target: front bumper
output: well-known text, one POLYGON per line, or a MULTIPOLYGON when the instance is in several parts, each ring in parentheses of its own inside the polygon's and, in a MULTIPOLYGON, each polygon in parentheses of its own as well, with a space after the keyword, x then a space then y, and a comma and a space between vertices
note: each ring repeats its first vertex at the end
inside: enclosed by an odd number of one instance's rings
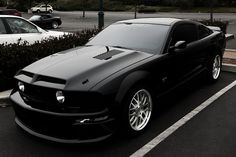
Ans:
POLYGON ((15 120, 17 125, 27 132, 35 136, 48 140, 63 143, 87 143, 100 141, 105 139, 109 137, 113 134, 115 128, 114 119, 109 114, 109 110, 105 109, 99 112, 93 113, 61 113, 46 111, 34 108, 26 104, 17 90, 16 92, 12 93, 10 97, 13 104, 13 107, 15 111, 16 116, 15 120))

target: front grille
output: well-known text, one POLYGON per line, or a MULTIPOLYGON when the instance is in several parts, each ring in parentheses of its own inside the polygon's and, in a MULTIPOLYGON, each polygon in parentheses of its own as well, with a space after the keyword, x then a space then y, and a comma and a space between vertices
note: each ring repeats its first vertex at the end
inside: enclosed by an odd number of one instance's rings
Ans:
POLYGON ((63 92, 65 96, 65 102, 62 104, 58 103, 56 99, 56 89, 38 86, 30 84, 24 83, 25 85, 25 91, 23 92, 19 91, 21 96, 26 104, 34 108, 47 111, 62 113, 87 113, 98 112, 102 111, 106 108, 106 104, 110 104, 109 103, 110 98, 106 98, 101 95, 97 93, 87 92, 74 92, 76 91, 70 92, 63 92))
POLYGON ((59 85, 65 86, 66 82, 66 81, 61 79, 45 76, 35 74, 25 71, 21 71, 17 74, 16 78, 19 80, 22 80, 25 86, 25 91, 23 92, 19 91, 21 96, 27 105, 28 105, 34 108, 47 111, 63 113, 84 113, 99 112, 105 109, 106 107, 105 105, 110 103, 106 100, 110 100, 110 97, 106 98, 100 94, 93 92, 83 92, 75 91, 71 92, 67 91, 63 91, 64 94, 66 99, 65 100, 64 104, 60 104, 56 99, 56 93, 58 89, 50 88, 39 85, 39 83, 45 82, 48 83, 52 83, 49 85, 55 84, 56 86, 59 85), (25 77, 27 77, 27 81, 23 81, 25 77), (22 78, 23 75, 23 79, 22 78))
POLYGON ((17 118, 27 127, 36 132, 45 135, 58 138, 65 139, 75 139, 84 140, 96 138, 110 134, 113 127, 113 125, 112 121, 105 124, 82 125, 73 125, 76 119, 76 117, 63 117, 44 114, 43 113, 33 112, 20 107, 21 106, 15 105, 14 107, 17 118))
POLYGON ((24 92, 20 92, 21 96, 24 100, 26 104, 32 107, 37 109, 49 111, 56 112, 64 112, 64 109, 65 107, 59 104, 56 100, 56 90, 54 89, 28 84, 25 83, 25 90, 24 92))

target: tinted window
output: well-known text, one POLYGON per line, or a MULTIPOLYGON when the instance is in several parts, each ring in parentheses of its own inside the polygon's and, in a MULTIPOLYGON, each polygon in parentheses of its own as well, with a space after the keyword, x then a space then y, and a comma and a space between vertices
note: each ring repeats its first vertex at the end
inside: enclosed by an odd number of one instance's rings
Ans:
POLYGON ((201 24, 198 28, 199 34, 199 38, 201 39, 207 37, 208 36, 213 32, 211 30, 202 25, 201 24))
POLYGON ((180 24, 182 25, 178 25, 174 30, 172 36, 171 42, 171 46, 175 44, 178 41, 187 41, 185 42, 190 43, 197 40, 197 32, 196 25, 192 24, 180 24))
POLYGON ((87 45, 94 45, 113 46, 117 46, 124 47, 137 50, 151 53, 155 54, 156 53, 160 53, 160 51, 163 45, 167 35, 168 29, 169 31, 169 26, 160 25, 144 24, 113 24, 104 30, 92 39, 87 45))
POLYGON ((32 21, 36 21, 40 20, 41 16, 37 15, 32 16, 29 20, 32 21))
POLYGON ((22 19, 14 18, 7 18, 6 20, 13 34, 14 32, 14 34, 21 33, 38 33, 38 29, 33 25, 26 21, 22 19))
POLYGON ((42 15, 42 18, 45 19, 51 18, 51 16, 49 15, 42 15))
POLYGON ((0 20, 0 34, 6 34, 7 32, 5 27, 1 19, 0 20))

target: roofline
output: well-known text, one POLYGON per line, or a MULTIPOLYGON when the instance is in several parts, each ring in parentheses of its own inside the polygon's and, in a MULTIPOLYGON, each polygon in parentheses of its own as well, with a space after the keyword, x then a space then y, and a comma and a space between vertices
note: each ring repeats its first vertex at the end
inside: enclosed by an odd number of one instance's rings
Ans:
POLYGON ((161 25, 170 26, 178 22, 183 21, 187 21, 186 19, 176 18, 166 18, 159 17, 155 18, 143 18, 133 19, 118 21, 115 23, 114 24, 128 23, 137 24, 148 24, 157 25, 161 25), (146 22, 146 20, 150 19, 148 20, 161 19, 173 19, 173 21, 167 24, 168 23, 160 23, 150 22, 146 22), (140 20, 144 20, 143 22, 140 20))

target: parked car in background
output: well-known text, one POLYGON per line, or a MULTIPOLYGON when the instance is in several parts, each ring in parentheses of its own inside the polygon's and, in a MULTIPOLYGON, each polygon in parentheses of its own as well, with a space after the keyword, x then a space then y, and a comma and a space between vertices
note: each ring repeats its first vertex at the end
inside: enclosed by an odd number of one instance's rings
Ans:
POLYGON ((47 12, 52 13, 53 11, 53 7, 50 5, 40 4, 36 6, 31 8, 31 10, 33 13, 38 12, 36 13, 47 12))
POLYGON ((30 21, 42 28, 51 28, 55 29, 59 27, 58 26, 62 24, 61 18, 59 17, 52 16, 51 14, 44 14, 40 15, 34 15, 28 20, 30 21))
POLYGON ((50 37, 57 37, 62 36, 66 33, 64 32, 52 31, 48 31, 44 30, 31 22, 21 17, 14 16, 8 15, 0 15, 0 41, 1 45, 3 43, 8 44, 27 41, 29 43, 27 44, 32 44, 37 41, 42 41, 40 40, 46 39, 50 37))
POLYGON ((4 10, 0 10, 0 15, 11 15, 20 16, 21 17, 22 16, 21 12, 17 11, 19 10, 13 9, 2 9, 4 10))
POLYGON ((57 53, 40 60, 30 65, 19 71, 15 77, 16 81, 15 87, 10 97, 16 114, 15 122, 25 131, 35 136, 49 140, 65 143, 74 143, 93 142, 103 140, 111 136, 118 126, 125 134, 135 135, 143 132, 147 127, 154 112, 153 108, 158 107, 158 100, 163 96, 177 87, 185 85, 190 80, 201 74, 205 74, 208 81, 215 82, 219 79, 225 45, 225 35, 220 31, 214 31, 199 23, 189 20, 170 18, 147 18, 122 21, 117 22, 104 29, 84 46, 57 53))

